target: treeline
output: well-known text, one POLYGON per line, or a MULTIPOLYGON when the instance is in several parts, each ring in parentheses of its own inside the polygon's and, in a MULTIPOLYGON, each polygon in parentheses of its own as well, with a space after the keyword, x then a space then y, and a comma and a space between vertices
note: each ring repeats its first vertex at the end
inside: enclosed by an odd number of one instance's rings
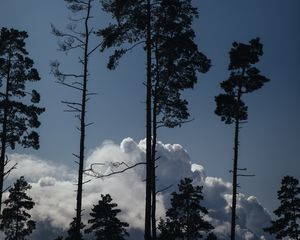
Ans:
MULTIPOLYGON (((187 100, 182 97, 182 91, 193 88, 197 81, 197 74, 209 71, 212 62, 199 50, 195 40, 195 33, 192 27, 193 20, 198 17, 198 9, 192 5, 192 0, 101 0, 100 3, 103 11, 111 15, 113 22, 103 29, 95 29, 91 22, 94 0, 65 0, 66 6, 71 12, 70 22, 65 30, 61 30, 51 24, 52 33, 59 38, 59 50, 66 53, 76 50, 79 67, 74 68, 74 72, 65 73, 61 68, 61 63, 56 60, 51 62, 51 72, 57 79, 57 83, 72 89, 78 93, 78 99, 63 100, 68 112, 74 113, 79 122, 79 152, 73 154, 78 164, 78 172, 76 206, 76 214, 71 224, 69 235, 69 239, 81 240, 83 228, 86 233, 94 233, 97 239, 121 239, 127 235, 127 223, 119 222, 117 215, 120 211, 109 195, 102 195, 98 203, 92 210, 88 228, 82 224, 82 195, 84 183, 83 176, 88 169, 84 169, 86 142, 86 128, 91 125, 87 120, 87 107, 89 99, 96 93, 89 91, 89 81, 93 81, 89 70, 90 56, 108 49, 114 50, 106 66, 113 71, 123 56, 139 46, 146 52, 145 96, 146 102, 146 158, 144 163, 146 176, 145 219, 144 240, 154 240, 158 238, 156 229, 160 230, 160 239, 200 239, 204 237, 211 240, 216 238, 212 232, 213 226, 203 220, 203 215, 207 214, 207 210, 199 204, 203 197, 200 186, 193 186, 190 179, 183 179, 179 185, 179 193, 173 193, 171 202, 172 208, 167 211, 165 220, 161 220, 157 227, 156 210, 156 170, 157 166, 156 145, 159 127, 175 128, 190 120, 187 100), (182 217, 183 209, 192 211, 182 217), (105 212, 110 221, 102 219, 105 212), (194 203, 185 208, 186 203, 194 203)), ((38 72, 33 66, 33 61, 28 56, 25 46, 26 32, 13 29, 2 28, 0 39, 0 69, 1 85, 0 102, 1 144, 0 167, 0 202, 5 191, 3 181, 16 166, 8 167, 9 160, 6 153, 7 148, 14 149, 16 145, 39 149, 39 134, 34 130, 40 126, 38 116, 46 110, 37 106, 40 100, 40 94, 35 90, 28 91, 26 82, 34 82, 40 80, 38 72)), ((216 97, 216 114, 227 124, 234 124, 234 158, 232 172, 233 191, 231 225, 231 239, 235 240, 237 181, 237 176, 248 176, 239 172, 238 153, 240 124, 245 123, 248 117, 248 109, 242 98, 245 95, 261 88, 269 79, 262 75, 255 65, 263 54, 263 46, 258 37, 246 43, 234 42, 229 53, 230 63, 228 68, 231 76, 220 85, 224 92, 216 97)), ((8 206, 14 192, 19 191, 26 201, 24 208, 28 210, 34 206, 33 202, 24 192, 31 187, 21 177, 10 190, 9 198, 3 202, 8 206)), ((19 211, 16 216, 16 227, 24 230, 24 236, 30 234, 35 225, 27 212, 21 220, 19 211)), ((18 231, 5 230, 8 239, 23 239, 18 231)), ((92 176, 103 177, 95 172, 92 165, 89 170, 92 176)), ((275 234, 276 226, 265 230, 275 234)), ((9 229, 12 225, 1 225, 3 229, 9 229)), ((296 219, 292 228, 298 229, 296 219)), ((128 166, 123 172, 135 166, 128 166)), ((4 223, 4 213, 3 209, 2 222, 4 223)), ((7 216, 13 215, 11 210, 7 216)))
MULTIPOLYGON (((203 199, 202 186, 193 186, 193 180, 189 178, 183 178, 178 185, 178 190, 171 194, 171 207, 166 211, 165 218, 161 218, 158 225, 159 233, 157 239, 162 240, 166 240, 189 239, 194 240, 199 239, 216 240, 217 236, 213 232, 214 227, 204 218, 208 213, 207 209, 200 204, 203 199)), ((24 239, 34 231, 36 226, 36 222, 32 220, 29 212, 35 205, 34 200, 26 193, 31 187, 22 175, 15 183, 13 187, 9 189, 9 196, 4 202, 5 207, 2 212, 1 219, 0 228, 4 233, 7 240, 20 240, 24 239)), ((121 210, 117 208, 118 205, 112 201, 112 197, 108 194, 105 195, 101 194, 101 198, 91 210, 87 226, 81 222, 80 229, 81 229, 80 240, 88 239, 107 240, 124 240, 130 236, 128 230, 129 224, 119 220, 118 216, 121 210)), ((287 237, 290 239, 299 239, 299 227, 298 222, 300 218, 300 192, 299 181, 295 178, 291 176, 286 176, 282 179, 280 189, 278 192, 278 198, 280 201, 280 205, 274 212, 278 219, 271 221, 270 227, 264 228, 264 231, 275 235, 277 239, 282 239, 287 237)), ((76 219, 74 218, 67 233, 67 237, 59 236, 53 240, 74 240, 76 236, 76 219)))

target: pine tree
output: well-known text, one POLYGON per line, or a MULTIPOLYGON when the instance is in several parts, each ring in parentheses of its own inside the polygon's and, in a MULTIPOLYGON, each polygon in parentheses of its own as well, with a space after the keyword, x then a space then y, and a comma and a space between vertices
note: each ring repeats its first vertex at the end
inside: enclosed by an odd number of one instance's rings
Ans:
MULTIPOLYGON (((65 239, 66 240, 75 240, 76 238, 76 218, 73 218, 73 220, 70 224, 69 230, 67 231, 68 235, 65 239)), ((85 228, 85 226, 81 221, 80 230, 81 230, 85 228)), ((84 240, 82 233, 80 231, 80 240, 84 240)))
POLYGON ((195 33, 192 27, 193 19, 198 17, 198 9, 192 6, 191 1, 173 0, 161 0, 159 5, 154 8, 153 32, 153 56, 155 56, 155 61, 153 65, 152 92, 152 160, 151 164, 152 172, 152 216, 152 237, 156 240, 156 173, 156 152, 157 132, 158 128, 163 126, 169 128, 180 127, 183 123, 187 121, 190 115, 188 111, 188 103, 181 95, 182 91, 186 89, 192 89, 197 81, 197 72, 204 73, 208 71, 211 65, 210 60, 202 53, 198 49, 198 47, 194 41, 195 33))
MULTIPOLYGON (((5 167, 9 161, 6 155, 6 150, 8 147, 14 150, 17 144, 25 148, 31 147, 35 149, 39 149, 39 135, 34 129, 39 127, 40 123, 37 117, 46 109, 35 106, 40 100, 40 94, 34 89, 30 91, 26 89, 26 84, 32 82, 36 82, 40 80, 38 72, 33 66, 34 62, 28 57, 28 53, 25 48, 25 40, 28 36, 26 32, 13 29, 2 28, 0 35, 0 86, 4 90, 0 92, 0 123, 2 127, 0 134, 1 142, 0 167, 0 202, 2 204, 3 183, 5 175, 10 172, 11 169, 5 171, 5 167), (27 95, 32 99, 25 99, 27 95)), ((1 212, 1 204, 0 205, 0 214, 1 212)))
POLYGON ((116 19, 117 23, 111 24, 106 28, 98 32, 103 38, 103 49, 112 47, 116 48, 114 53, 110 58, 108 68, 113 69, 117 66, 119 59, 129 50, 141 44, 145 44, 147 68, 146 89, 146 192, 145 215, 145 239, 151 239, 151 218, 152 220, 152 238, 156 240, 156 224, 155 211, 156 199, 155 172, 156 132, 159 125, 170 127, 180 126, 189 116, 187 105, 187 101, 182 99, 180 91, 188 88, 192 88, 196 82, 196 72, 206 72, 210 66, 210 62, 203 54, 198 51, 197 45, 193 41, 195 34, 191 27, 193 18, 197 16, 197 9, 192 6, 191 1, 175 0, 163 0, 155 1, 147 0, 132 1, 110 0, 102 0, 103 9, 111 14, 116 19), (159 115, 162 117, 158 120, 159 115))
POLYGON ((4 205, 6 206, 3 210, 2 214, 1 219, 0 229, 3 230, 6 236, 5 240, 24 240, 26 236, 30 235, 35 228, 35 221, 31 220, 31 215, 27 212, 34 207, 35 203, 33 202, 31 197, 29 197, 25 192, 32 188, 26 181, 22 175, 15 183, 13 187, 9 190, 9 194, 8 199, 4 200, 4 205))
POLYGON ((300 218, 300 199, 299 195, 300 191, 299 182, 298 180, 291 176, 285 176, 281 182, 281 187, 278 193, 278 198, 280 201, 280 206, 273 213, 279 218, 275 221, 271 221, 271 226, 263 229, 267 232, 271 234, 275 234, 277 239, 281 239, 287 237, 290 239, 294 239, 296 240, 300 239, 300 231, 298 222, 300 218))
POLYGON ((206 239, 207 240, 217 240, 217 238, 215 234, 213 233, 209 233, 206 239))
POLYGON ((182 239, 191 240, 202 239, 205 234, 214 228, 212 225, 203 219, 203 216, 209 213, 205 207, 201 206, 200 201, 203 200, 202 191, 202 187, 192 185, 192 180, 188 178, 185 178, 178 183, 179 193, 175 192, 172 193, 171 204, 171 208, 167 210, 166 215, 166 220, 161 220, 159 224, 159 230, 161 231, 160 240, 169 240, 182 239))
POLYGON ((121 222, 116 216, 122 211, 120 209, 116 209, 117 204, 112 202, 112 197, 108 194, 104 195, 101 195, 101 200, 99 200, 98 204, 94 206, 90 215, 92 218, 87 222, 92 225, 84 231, 87 233, 93 233, 96 240, 108 240, 106 239, 115 240, 124 240, 126 236, 130 236, 129 235, 126 229, 129 225, 125 222, 121 222))
POLYGON ((98 34, 103 38, 102 50, 107 48, 116 47, 114 54, 110 58, 108 65, 108 68, 113 69, 117 66, 119 59, 129 50, 141 44, 145 44, 144 49, 146 52, 146 79, 145 83, 146 89, 146 181, 145 214, 145 229, 144 240, 151 240, 151 195, 152 186, 151 186, 153 174, 151 165, 152 159, 152 125, 151 102, 152 80, 151 82, 152 72, 152 39, 151 34, 152 30, 151 21, 152 17, 151 0, 130 0, 126 1, 120 0, 101 0, 104 11, 112 15, 112 17, 118 21, 114 24, 110 24, 107 28, 100 30, 98 34), (128 44, 131 45, 127 50, 126 47, 128 44))
POLYGON ((215 112, 226 124, 235 124, 234 145, 233 170, 232 168, 233 178, 232 208, 231 225, 231 240, 235 240, 236 212, 237 181, 237 176, 250 176, 252 175, 238 174, 238 170, 243 170, 238 167, 238 158, 239 136, 240 124, 244 122, 248 119, 248 109, 242 99, 242 95, 250 93, 261 88, 265 83, 269 81, 265 76, 261 75, 259 70, 254 66, 259 60, 259 59, 263 54, 263 46, 258 38, 250 40, 249 44, 238 43, 234 42, 231 51, 229 52, 230 58, 229 71, 230 69, 230 77, 221 83, 221 88, 226 92, 223 94, 219 94, 215 99, 217 106, 215 112))

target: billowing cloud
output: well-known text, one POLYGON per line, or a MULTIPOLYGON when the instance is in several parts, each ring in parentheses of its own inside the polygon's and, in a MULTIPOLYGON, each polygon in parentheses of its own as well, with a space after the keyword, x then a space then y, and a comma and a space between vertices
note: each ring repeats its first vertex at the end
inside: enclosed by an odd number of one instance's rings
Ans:
MULTIPOLYGON (((123 173, 103 178, 94 178, 86 175, 83 196, 83 206, 84 210, 83 221, 86 222, 89 217, 89 212, 92 207, 100 198, 101 194, 109 193, 122 210, 121 219, 130 223, 131 230, 138 236, 139 230, 143 229, 144 206, 145 202, 145 165, 141 163, 145 162, 145 139, 137 143, 130 138, 126 138, 118 145, 109 141, 104 142, 101 146, 93 150, 86 160, 86 169, 92 167, 100 175, 107 174, 124 169, 125 167, 140 163, 140 165, 123 173)), ((195 184, 202 185, 204 196, 203 204, 209 211, 208 219, 215 227, 215 233, 222 239, 229 239, 230 227, 231 184, 219 178, 207 176, 203 166, 192 163, 187 151, 180 144, 164 144, 158 141, 157 150, 157 166, 157 187, 158 191, 172 185, 169 189, 158 194, 157 209, 157 216, 162 217, 169 206, 170 192, 177 190, 178 181, 186 176, 193 179, 195 184)), ((54 228, 66 230, 75 214, 76 185, 76 166, 73 170, 63 165, 58 165, 27 155, 14 154, 9 156, 12 165, 18 163, 17 169, 13 171, 9 177, 11 181, 23 175, 33 186, 29 193, 36 203, 35 207, 32 211, 33 218, 37 221, 49 224, 54 228)), ((237 224, 237 239, 245 239, 249 240, 264 239, 262 228, 268 225, 270 221, 270 217, 268 213, 254 196, 247 196, 239 193, 237 211, 238 217, 237 224)), ((268 235, 266 239, 271 239, 268 235)))

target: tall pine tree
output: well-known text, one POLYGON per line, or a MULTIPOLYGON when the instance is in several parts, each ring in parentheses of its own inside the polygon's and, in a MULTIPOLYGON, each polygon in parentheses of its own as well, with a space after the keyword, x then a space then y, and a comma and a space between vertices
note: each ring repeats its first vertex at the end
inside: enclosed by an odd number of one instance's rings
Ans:
POLYGON ((96 240, 108 240, 106 239, 115 240, 125 240, 125 237, 129 235, 126 229, 129 225, 125 222, 121 222, 116 216, 122 211, 116 208, 117 204, 112 202, 112 197, 108 194, 104 195, 101 195, 101 200, 99 200, 97 205, 94 206, 90 215, 92 218, 87 222, 92 225, 84 231, 87 233, 92 233, 95 237, 96 240))
POLYGON ((299 196, 300 192, 299 181, 295 178, 291 176, 285 176, 281 182, 281 187, 278 193, 278 198, 280 201, 280 206, 273 212, 278 218, 277 220, 271 221, 271 226, 263 229, 267 232, 271 234, 275 234, 277 239, 281 239, 287 237, 290 239, 299 240, 300 238, 299 219, 300 221, 300 198, 299 196))
POLYGON ((15 183, 13 187, 9 189, 9 194, 8 199, 5 200, 4 203, 6 207, 4 208, 2 213, 1 220, 0 229, 4 231, 5 235, 6 235, 5 240, 24 240, 26 236, 30 235, 35 228, 35 222, 31 219, 31 215, 27 212, 34 207, 35 203, 33 202, 31 197, 29 197, 25 192, 32 188, 26 181, 22 175, 15 183))
POLYGON ((247 44, 234 42, 229 53, 230 57, 229 72, 230 70, 230 77, 221 83, 221 87, 225 92, 215 97, 216 104, 217 106, 215 112, 226 124, 235 124, 234 143, 234 148, 233 167, 232 171, 233 175, 232 180, 233 184, 232 201, 231 230, 231 240, 235 240, 236 212, 237 182, 237 177, 244 174, 238 174, 239 167, 238 166, 239 140, 239 136, 240 124, 248 119, 248 109, 242 99, 243 95, 250 93, 261 88, 269 79, 259 73, 261 72, 254 66, 259 60, 259 59, 263 54, 263 46, 258 38, 252 40, 247 44))
POLYGON ((145 239, 151 239, 151 217, 152 219, 152 238, 156 239, 156 231, 155 206, 156 202, 155 171, 156 133, 158 125, 170 127, 174 127, 179 125, 188 118, 187 105, 187 101, 182 99, 180 91, 188 88, 192 88, 197 79, 196 74, 197 71, 206 72, 210 66, 210 62, 203 54, 199 52, 194 40, 195 34, 191 27, 193 18, 197 16, 197 9, 192 6, 191 1, 175 0, 170 1, 164 0, 155 1, 147 0, 132 1, 110 0, 102 0, 103 9, 111 14, 116 21, 116 24, 111 24, 106 28, 98 32, 104 38, 102 49, 115 47, 115 52, 110 58, 108 65, 109 68, 114 69, 118 63, 119 59, 129 50, 141 44, 145 44, 147 68, 146 81, 146 190, 145 217, 145 239), (163 116, 160 121, 157 120, 159 115, 163 116))
POLYGON ((168 209, 166 213, 166 220, 161 220, 159 224, 159 230, 161 231, 160 240, 171 240, 180 239, 193 240, 202 239, 208 232, 214 228, 212 225, 203 219, 204 215, 208 213, 207 209, 200 204, 201 200, 203 200, 202 191, 202 187, 192 185, 192 179, 186 178, 178 183, 178 187, 179 193, 173 191, 171 201, 171 208, 168 209))
POLYGON ((171 0, 163 0, 154 8, 153 33, 153 55, 155 59, 152 72, 152 144, 152 160, 151 164, 152 172, 152 207, 152 237, 156 240, 156 173, 156 153, 157 131, 159 127, 163 127, 173 128, 182 124, 187 121, 190 115, 188 111, 188 103, 181 95, 182 91, 186 89, 192 89, 197 81, 197 73, 204 73, 208 71, 211 65, 209 60, 204 54, 200 52, 197 45, 194 41, 195 33, 192 27, 193 20, 198 17, 198 13, 197 8, 193 7, 191 1, 171 0))
MULTIPOLYGON (((3 184, 5 176, 10 170, 5 171, 5 167, 9 161, 6 155, 6 150, 8 147, 12 149, 19 145, 25 148, 30 148, 39 149, 39 134, 34 130, 40 126, 40 123, 37 117, 46 109, 35 106, 40 100, 40 94, 35 90, 28 90, 26 84, 39 81, 40 79, 38 72, 33 66, 34 62, 28 57, 28 53, 25 48, 25 40, 28 36, 27 32, 13 29, 2 28, 0 34, 0 79, 1 83, 0 102, 0 119, 1 129, 0 133, 1 141, 0 168, 0 202, 2 204, 3 184)), ((0 205, 0 214, 1 212, 1 204, 0 205)))

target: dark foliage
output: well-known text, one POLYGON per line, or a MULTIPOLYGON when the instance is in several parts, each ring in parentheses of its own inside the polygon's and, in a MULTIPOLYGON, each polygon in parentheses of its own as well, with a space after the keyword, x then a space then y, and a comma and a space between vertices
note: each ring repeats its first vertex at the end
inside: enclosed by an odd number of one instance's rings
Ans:
POLYGON ((7 146, 14 150, 17 144, 18 144, 25 148, 30 148, 39 149, 39 134, 34 130, 40 126, 38 116, 46 110, 35 105, 40 102, 40 94, 34 89, 30 91, 26 88, 26 84, 32 82, 36 82, 40 80, 38 72, 33 66, 34 62, 28 57, 28 53, 25 48, 25 40, 28 36, 26 32, 13 29, 2 28, 0 35, 0 85, 1 89, 0 96, 0 122, 1 126, 0 135, 1 142, 0 167, 0 214, 2 205, 3 182, 5 177, 14 167, 13 167, 5 172, 5 168, 9 161, 6 157, 6 152, 7 146), (29 99, 25 97, 29 95, 29 99))
POLYGON ((192 185, 192 179, 186 178, 181 180, 179 186, 179 193, 175 192, 172 193, 171 204, 171 208, 167 210, 166 215, 166 220, 161 219, 158 227, 161 232, 159 239, 164 240, 187 239, 194 240, 198 239, 202 239, 205 234, 214 228, 212 225, 203 219, 203 216, 207 214, 207 209, 200 204, 201 200, 203 200, 202 191, 202 187, 192 185))
POLYGON ((90 215, 92 218, 87 222, 92 225, 84 231, 87 233, 93 233, 96 240, 108 240, 106 239, 115 240, 124 240, 126 236, 130 236, 129 235, 126 229, 129 225, 125 222, 121 222, 116 216, 122 211, 116 208, 117 204, 112 202, 112 197, 108 194, 104 195, 101 195, 101 200, 99 200, 98 204, 94 206, 90 215))
POLYGON ((26 32, 13 29, 2 28, 0 36, 0 71, 1 87, 4 89, 0 95, 0 112, 0 123, 3 125, 6 120, 6 131, 0 133, 1 139, 5 138, 6 142, 5 147, 8 146, 14 149, 17 143, 24 147, 32 147, 35 149, 39 149, 39 136, 37 132, 29 130, 40 127, 40 123, 38 120, 38 116, 46 109, 35 106, 40 100, 40 96, 36 90, 29 92, 26 89, 26 83, 39 81, 40 79, 38 72, 33 66, 34 62, 28 57, 28 53, 25 48, 25 40, 28 36, 26 32), (31 103, 31 105, 27 99, 22 102, 19 100, 29 95, 31 103))
POLYGON ((31 215, 27 212, 34 207, 35 203, 33 202, 31 197, 29 197, 26 193, 31 187, 26 181, 23 176, 14 183, 14 185, 9 191, 9 197, 4 201, 4 205, 6 206, 3 210, 2 214, 1 219, 0 229, 4 231, 5 235, 5 240, 24 240, 26 236, 30 235, 35 228, 35 222, 31 219, 31 215))
POLYGON ((271 234, 275 234, 277 239, 281 239, 287 237, 290 239, 294 239, 298 240, 300 238, 299 233, 299 226, 298 222, 300 218, 300 200, 299 195, 300 191, 299 182, 298 180, 291 176, 285 176, 281 182, 281 187, 278 193, 278 198, 280 201, 280 206, 273 212, 278 218, 277 220, 271 221, 271 226, 263 229, 267 232, 271 234))
POLYGON ((241 99, 242 95, 245 94, 250 93, 262 87, 269 79, 262 75, 261 75, 259 70, 255 67, 253 65, 259 61, 259 57, 263 55, 263 45, 260 43, 259 38, 257 38, 250 41, 249 44, 238 43, 234 42, 231 51, 229 52, 230 58, 229 70, 231 71, 229 78, 221 83, 221 87, 225 92, 225 94, 220 94, 215 98, 217 106, 215 113, 220 116, 222 121, 225 121, 226 124, 230 124, 236 121, 243 121, 248 119, 247 108, 245 104, 241 99))
POLYGON ((174 127, 179 126, 188 119, 189 115, 187 106, 188 102, 182 98, 181 91, 187 89, 192 89, 197 81, 197 72, 204 73, 208 71, 211 65, 210 61, 204 54, 199 51, 197 46, 194 41, 195 33, 191 26, 194 18, 198 17, 198 13, 196 8, 192 6, 191 1, 173 0, 161 0, 159 5, 155 6, 153 12, 153 51, 156 61, 153 65, 153 84, 153 101, 157 104, 156 108, 157 116, 161 115, 161 119, 158 123, 168 127, 174 127))
MULTIPOLYGON (((76 218, 73 218, 73 220, 70 224, 70 225, 69 229, 67 233, 68 233, 68 236, 64 239, 67 240, 75 240, 76 238, 76 218)), ((80 230, 81 230, 85 228, 85 226, 81 221, 80 230)), ((82 233, 80 233, 80 240, 84 240, 82 233)))

